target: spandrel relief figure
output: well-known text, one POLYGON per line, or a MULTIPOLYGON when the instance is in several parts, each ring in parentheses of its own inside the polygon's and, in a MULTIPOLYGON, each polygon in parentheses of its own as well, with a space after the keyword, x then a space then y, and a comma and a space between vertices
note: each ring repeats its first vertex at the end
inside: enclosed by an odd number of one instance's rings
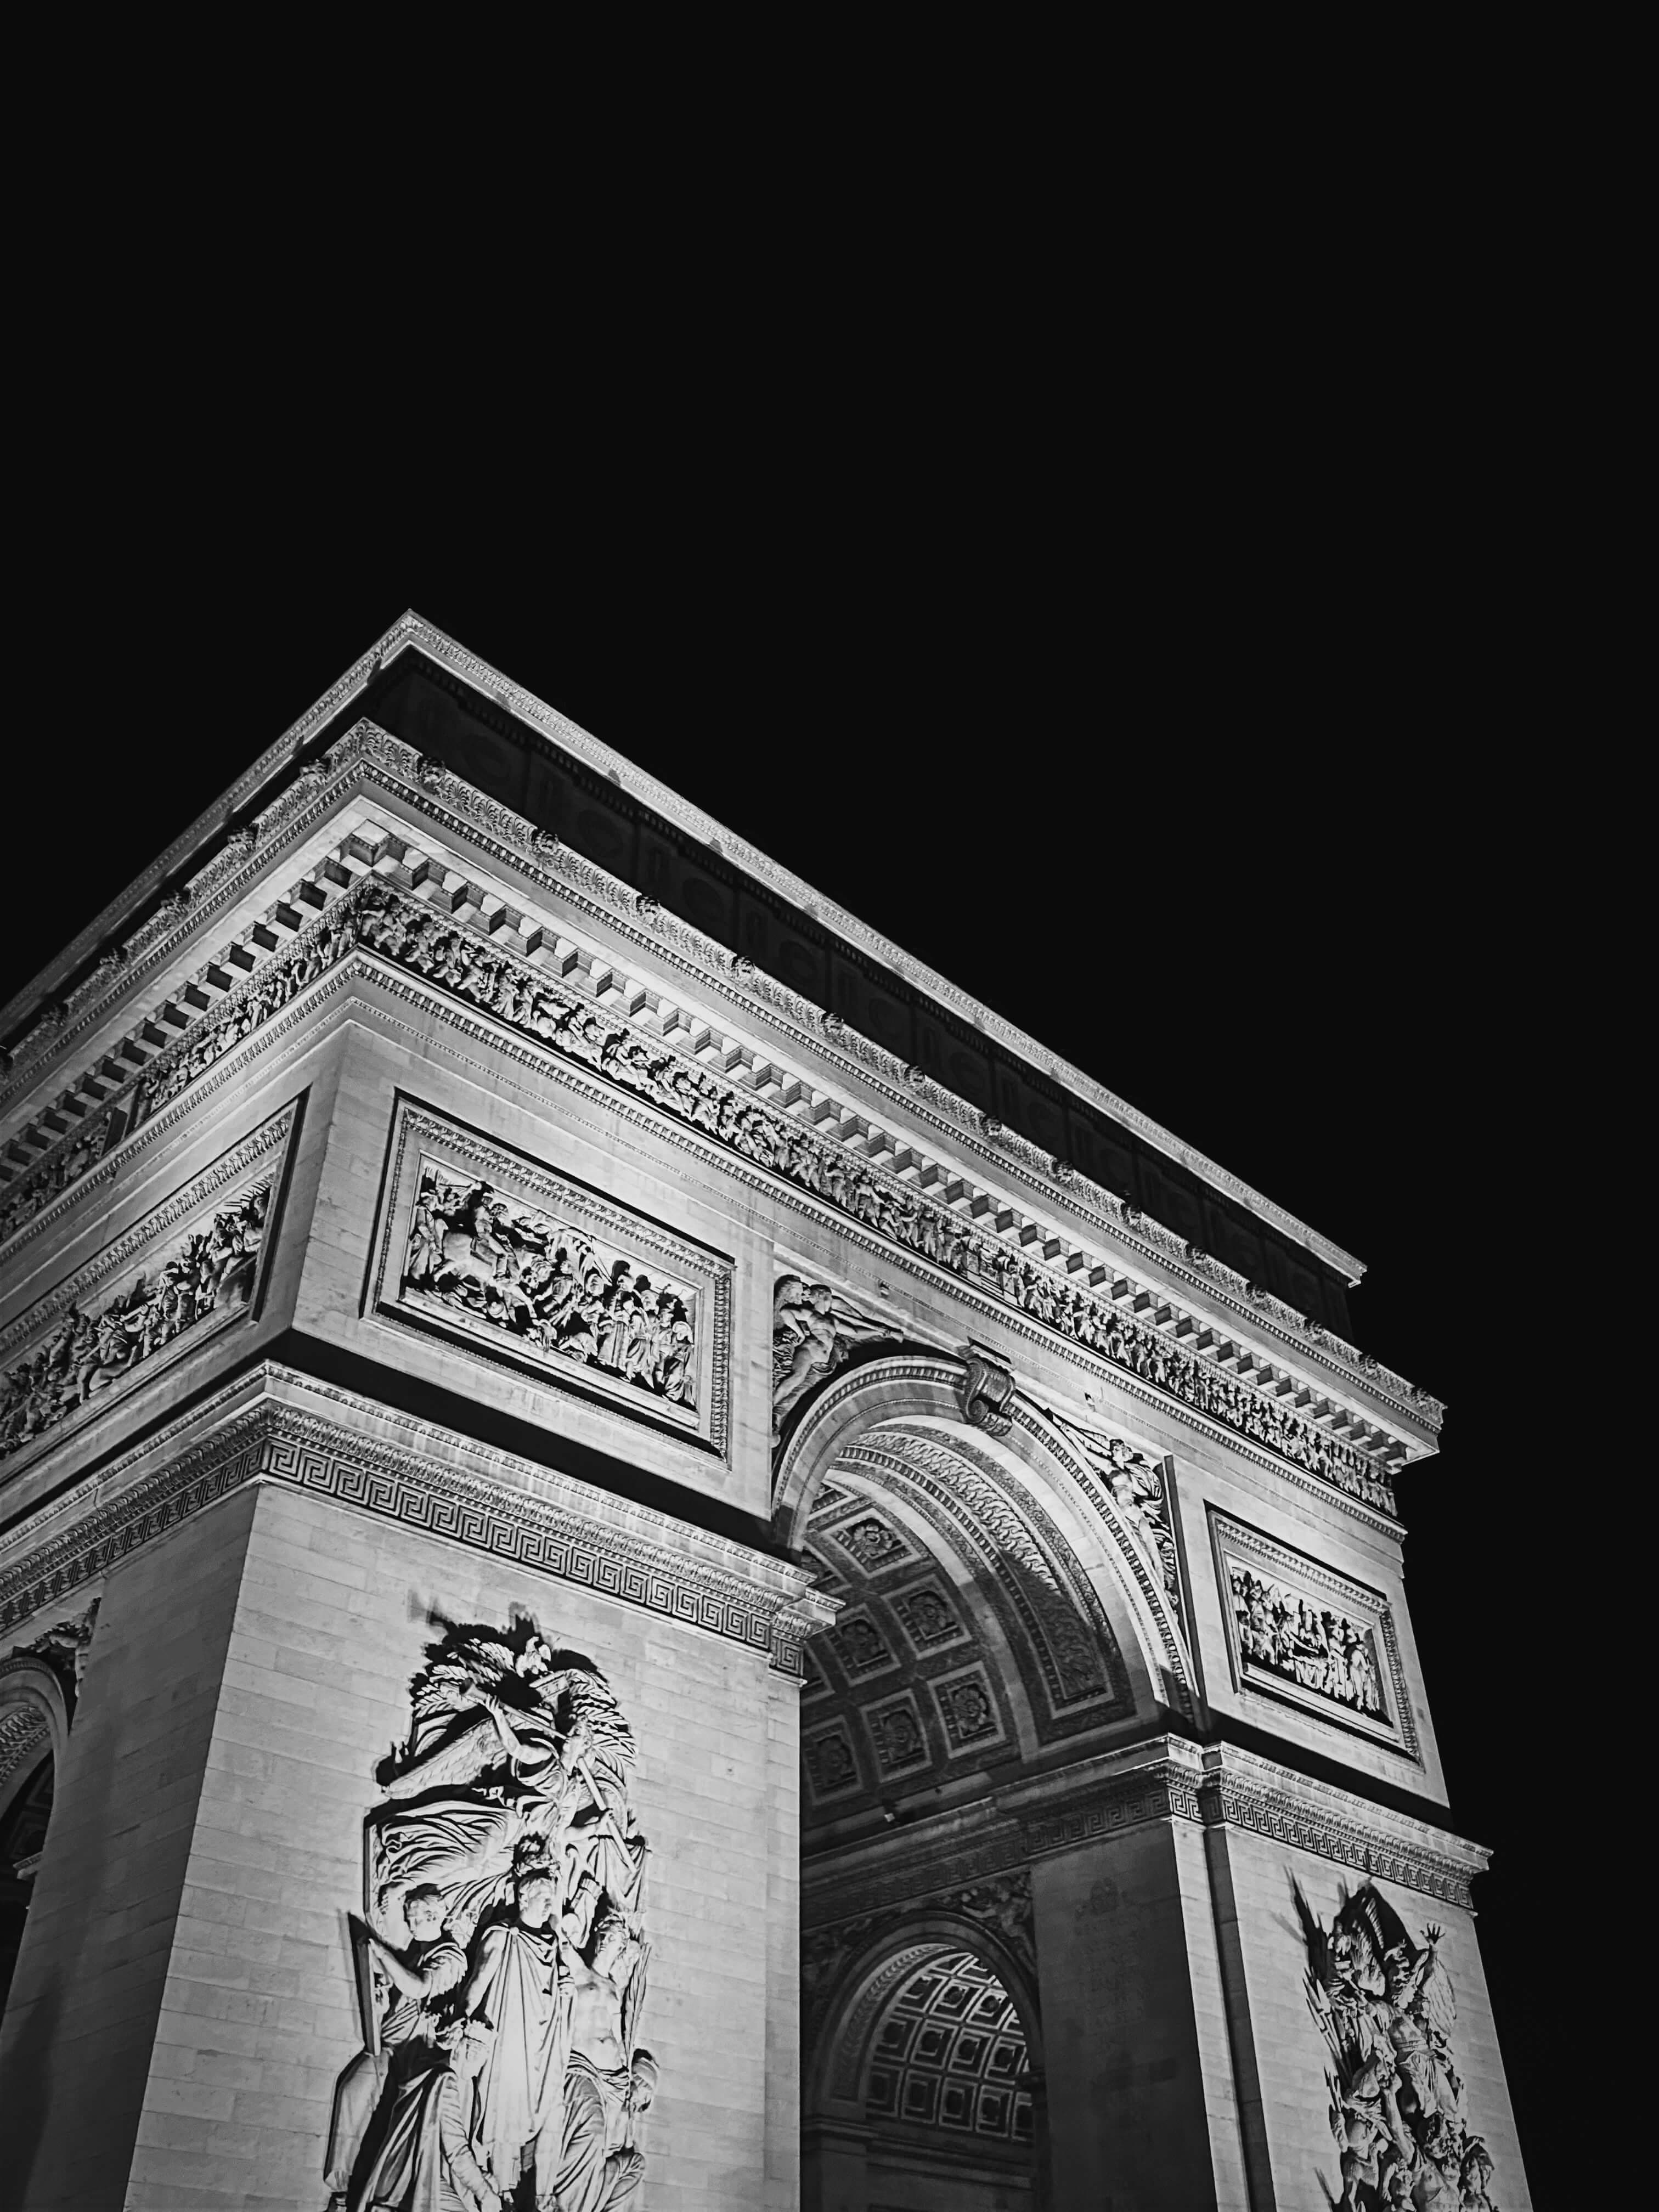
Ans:
POLYGON ((331 2212, 457 2205, 526 2212, 621 2203, 644 2169, 636 2130, 655 2092, 656 2063, 636 2043, 645 1987, 644 1883, 647 1847, 629 1802, 635 1753, 630 1728, 601 1672, 581 1654, 557 1650, 522 1617, 506 1630, 447 1624, 411 1686, 411 1733, 380 1770, 386 1796, 365 1820, 366 1923, 358 1925, 366 2046, 341 2077, 325 2170, 331 2212))
POLYGON ((828 1283, 807 1284, 799 1275, 785 1274, 775 1287, 774 1355, 774 1439, 778 1438, 793 1408, 816 1384, 843 1367, 856 1346, 876 1341, 899 1341, 896 1331, 869 1319, 828 1283))
POLYGON ((1304 1986, 1310 2011, 1328 2044, 1333 2063, 1326 2077, 1342 2190, 1338 2203, 1358 2212, 1399 2205, 1420 2212, 1498 2212, 1492 2195, 1492 2162, 1482 2138, 1470 2128, 1451 2042, 1456 2016, 1454 1989, 1440 1955, 1443 1931, 1431 1925, 1419 1944, 1376 1886, 1368 1882, 1343 1904, 1327 1929, 1292 1885, 1308 1958, 1304 1986))

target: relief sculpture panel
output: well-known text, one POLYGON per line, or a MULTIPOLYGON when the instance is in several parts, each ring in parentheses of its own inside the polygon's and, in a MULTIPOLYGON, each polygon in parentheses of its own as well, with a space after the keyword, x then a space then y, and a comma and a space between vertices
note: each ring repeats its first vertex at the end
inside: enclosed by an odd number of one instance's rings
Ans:
POLYGON ((0 1465, 9 1474, 67 1436, 254 1306, 266 1263, 272 1209, 299 1111, 297 1101, 241 1141, 17 1318, 0 1340, 0 1361, 16 1346, 30 1346, 0 1369, 0 1465))
POLYGON ((605 2212, 635 2203, 646 2163, 641 2133, 657 2087, 658 2062, 640 2039, 650 1955, 644 1911, 647 1847, 629 1800, 636 1753, 630 1728, 605 1676, 588 1657, 554 1647, 531 1618, 518 1614, 506 1628, 444 1622, 411 1686, 412 1731, 379 1770, 385 1796, 365 1822, 363 1917, 352 1922, 364 2046, 339 2077, 325 2165, 328 2212, 374 2212, 386 2205, 494 2212, 605 2212))
POLYGON ((1389 1608, 1382 1595, 1212 1510, 1211 1523, 1235 1680, 1240 1688, 1261 1690, 1416 1756, 1418 1748, 1389 1608))
POLYGON ((419 1321, 498 1358, 605 1397, 624 1410, 724 1447, 731 1263, 594 1191, 404 1099, 394 1120, 389 1206, 376 1283, 377 1310, 388 1318, 419 1321))
POLYGON ((1327 1929, 1297 1887, 1294 1897, 1307 1954, 1305 1996, 1331 2056, 1326 2078, 1341 2185, 1339 2203, 1357 2212, 1385 2212, 1391 2207, 1413 2208, 1413 2212, 1500 2212, 1493 2190, 1494 2165, 1483 2137, 1471 2129, 1452 2042, 1457 2011, 1454 1987, 1440 1954, 1443 1931, 1430 1925, 1419 1943, 1376 1885, 1369 1881, 1343 1904, 1327 1929))

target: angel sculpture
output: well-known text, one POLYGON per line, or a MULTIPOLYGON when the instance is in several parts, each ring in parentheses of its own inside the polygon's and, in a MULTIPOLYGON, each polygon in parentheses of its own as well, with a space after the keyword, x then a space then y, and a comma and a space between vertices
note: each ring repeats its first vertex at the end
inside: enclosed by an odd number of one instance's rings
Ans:
POLYGON ((869 1319, 837 1297, 832 1286, 823 1283, 808 1285, 799 1275, 781 1277, 775 1289, 773 1436, 776 1442, 793 1408, 816 1384, 843 1366, 857 1345, 878 1340, 898 1341, 896 1332, 869 1319))

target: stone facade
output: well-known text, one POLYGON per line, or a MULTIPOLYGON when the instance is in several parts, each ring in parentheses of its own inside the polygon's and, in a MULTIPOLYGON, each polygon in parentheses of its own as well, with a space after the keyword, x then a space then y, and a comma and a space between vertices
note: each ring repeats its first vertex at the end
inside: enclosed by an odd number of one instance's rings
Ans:
POLYGON ((23 2206, 473 2205, 872 2208, 1372 2204, 1520 2207, 1528 2203, 1468 1905, 1484 1854, 1454 1833, 1403 1586, 1394 1471, 1435 1449, 1442 1408, 1344 1340, 1346 1255, 1182 1146, 410 617, 237 785, 173 879, 143 878, 106 942, 80 946, 0 1073, 0 1813, 51 1807, 42 1848, 15 1854, 27 1910, 0 2043, 8 2108, 22 2116, 0 2194, 23 2206))

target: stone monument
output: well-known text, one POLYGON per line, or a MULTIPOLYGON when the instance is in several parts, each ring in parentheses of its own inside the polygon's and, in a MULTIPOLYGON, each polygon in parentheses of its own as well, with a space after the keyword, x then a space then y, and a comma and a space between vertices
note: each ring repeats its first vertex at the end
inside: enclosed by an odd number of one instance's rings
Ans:
POLYGON ((6 1011, 0 1074, 0 1808, 2 2202, 38 2211, 291 2206, 315 2212, 628 2212, 1346 2206, 1521 2212, 1528 2202, 1469 1905, 1484 1852, 1454 1831, 1403 1586, 1395 1473, 1435 1450, 1443 1408, 1347 1340, 1356 1261, 413 616, 405 617, 6 1011))

